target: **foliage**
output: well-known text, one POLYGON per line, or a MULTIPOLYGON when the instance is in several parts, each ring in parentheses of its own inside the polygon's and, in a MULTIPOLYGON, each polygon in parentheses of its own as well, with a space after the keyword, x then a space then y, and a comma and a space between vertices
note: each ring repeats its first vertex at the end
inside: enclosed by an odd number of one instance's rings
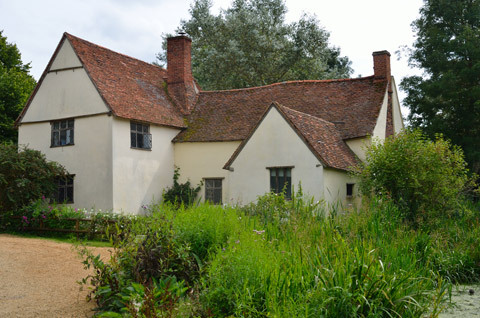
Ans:
MULTIPOLYGON (((172 230, 171 221, 166 219, 162 214, 151 215, 153 216, 132 218, 115 238, 122 238, 112 241, 116 250, 108 263, 103 262, 98 256, 94 256, 86 250, 82 251, 86 268, 94 267, 95 273, 83 279, 82 284, 92 283, 95 287, 90 296, 96 301, 100 311, 109 312, 130 312, 135 318, 134 312, 144 314, 150 318, 146 312, 152 313, 158 311, 162 313, 171 312, 180 297, 184 297, 187 289, 192 288, 193 281, 198 275, 198 266, 188 244, 180 240, 172 230)), ((159 313, 158 317, 163 317, 159 313)))
POLYGON ((47 197, 54 193, 57 189, 57 178, 67 175, 65 170, 59 163, 48 161, 41 152, 23 147, 18 150, 15 144, 0 144, 0 211, 5 212, 18 210, 43 196, 47 197))
POLYGON ((180 176, 180 168, 176 167, 174 171, 173 181, 174 183, 172 187, 166 189, 163 193, 163 198, 164 202, 172 204, 178 207, 182 205, 192 205, 194 202, 203 184, 202 182, 195 187, 192 187, 190 181, 186 181, 185 183, 179 183, 178 180, 180 176))
POLYGON ((130 222, 130 217, 115 213, 92 209, 90 210, 75 208, 71 206, 63 204, 51 203, 48 198, 43 197, 18 210, 12 211, 4 220, 0 225, 6 230, 16 233, 24 233, 27 231, 37 233, 40 235, 48 235, 56 237, 61 237, 64 231, 68 237, 72 234, 62 230, 72 230, 76 229, 76 219, 80 219, 78 230, 85 232, 75 236, 90 239, 96 238, 101 240, 108 241, 110 237, 114 237, 119 235, 126 224, 130 222), (37 229, 42 227, 50 230, 46 233, 37 229))
MULTIPOLYGON (((287 9, 283 0, 235 0, 231 7, 216 16, 211 13, 212 2, 208 0, 195 0, 190 9, 191 19, 182 21, 178 31, 185 31, 192 39, 192 65, 194 77, 203 89, 214 90, 257 86, 291 80, 344 78, 349 76, 352 72, 348 58, 339 56, 341 50, 328 44, 329 33, 319 26, 319 22, 315 16, 303 15, 299 21, 289 24, 284 21, 287 9)), ((162 53, 156 57, 162 62, 166 62, 166 55, 162 53)))
POLYGON ((100 307, 99 317, 147 317, 147 310, 159 317, 238 317, 424 317, 436 317, 445 308, 446 296, 451 290, 451 282, 469 282, 477 280, 480 274, 480 209, 474 205, 463 205, 460 214, 450 219, 444 218, 428 229, 416 228, 404 222, 398 207, 390 200, 373 197, 362 210, 345 213, 327 211, 324 204, 302 195, 298 190, 288 202, 283 196, 270 193, 257 199, 257 203, 242 208, 203 204, 197 206, 175 208, 170 205, 153 205, 146 216, 136 217, 123 231, 122 240, 115 242, 115 250, 110 261, 105 263, 92 255, 85 261, 96 270, 91 277, 95 288, 93 296, 100 307))
POLYGON ((435 141, 430 141, 418 130, 402 132, 398 135, 387 138, 384 143, 376 142, 366 151, 366 160, 360 164, 356 172, 361 192, 367 196, 385 196, 392 199, 399 208, 404 218, 412 222, 430 223, 441 217, 452 217, 461 209, 460 205, 467 191, 473 187, 473 181, 469 178, 462 152, 460 148, 451 144, 438 135, 435 141))
POLYGON ((409 121, 413 127, 421 127, 432 139, 437 133, 441 133, 453 143, 462 147, 465 153, 465 157, 472 171, 476 173, 480 173, 480 90, 479 86, 480 76, 480 2, 467 0, 450 1, 446 0, 424 0, 424 4, 420 11, 420 17, 412 23, 413 30, 417 33, 415 42, 409 60, 411 65, 422 69, 425 75, 408 77, 403 79, 400 86, 408 94, 403 103, 410 108, 409 121))
POLYGON ((36 82, 33 77, 29 74, 30 64, 22 64, 21 55, 16 45, 7 42, 7 38, 2 35, 3 31, 0 31, 0 142, 12 141, 16 143, 17 139, 17 132, 14 126, 14 122, 20 113, 35 86, 36 82))

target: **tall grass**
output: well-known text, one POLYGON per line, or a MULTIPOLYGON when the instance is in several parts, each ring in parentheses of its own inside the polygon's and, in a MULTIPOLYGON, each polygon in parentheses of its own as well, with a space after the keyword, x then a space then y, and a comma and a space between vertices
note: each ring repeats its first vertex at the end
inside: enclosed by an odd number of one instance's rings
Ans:
MULTIPOLYGON (((189 292, 176 299, 176 306, 170 306, 170 316, 261 317, 436 317, 442 308, 453 282, 467 282, 480 278, 480 241, 479 212, 473 207, 465 207, 456 218, 446 219, 428 228, 413 228, 402 220, 400 211, 386 200, 373 200, 361 210, 344 213, 328 210, 322 202, 316 202, 297 193, 289 202, 280 195, 269 194, 259 198, 257 203, 241 208, 215 206, 204 204, 195 207, 175 209, 167 205, 158 205, 151 208, 152 216, 134 219, 127 229, 125 239, 119 246, 120 270, 125 273, 138 271, 139 266, 154 278, 166 279, 170 277, 186 282, 189 292), (138 235, 145 235, 145 239, 139 243, 138 235), (149 266, 157 270, 148 272, 149 266)), ((135 280, 133 273, 128 279, 135 280)))

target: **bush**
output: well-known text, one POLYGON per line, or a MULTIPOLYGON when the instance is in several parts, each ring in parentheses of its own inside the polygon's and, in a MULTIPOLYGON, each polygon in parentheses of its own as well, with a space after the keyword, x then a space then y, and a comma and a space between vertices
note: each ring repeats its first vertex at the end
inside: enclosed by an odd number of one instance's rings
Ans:
POLYGON ((174 171, 173 179, 174 183, 172 187, 166 189, 163 194, 163 198, 164 202, 172 204, 177 207, 184 205, 192 205, 198 194, 200 190, 203 183, 201 183, 194 188, 191 185, 190 181, 180 184, 178 181, 180 175, 178 166, 174 171))
POLYGON ((50 197, 57 189, 57 177, 66 175, 66 170, 59 164, 55 162, 47 161, 45 157, 41 152, 24 147, 19 149, 13 144, 2 144, 0 147, 0 210, 2 213, 17 210, 44 196, 50 197))
POLYGON ((458 211, 460 204, 468 191, 473 189, 474 184, 473 179, 469 177, 462 150, 458 147, 450 144, 439 135, 434 142, 428 139, 418 130, 400 132, 398 135, 387 138, 384 143, 374 142, 371 147, 367 149, 366 160, 357 168, 356 175, 359 179, 359 184, 361 192, 368 197, 379 196, 385 196, 393 200, 402 212, 404 218, 412 222, 431 221, 440 216, 450 217, 458 211))

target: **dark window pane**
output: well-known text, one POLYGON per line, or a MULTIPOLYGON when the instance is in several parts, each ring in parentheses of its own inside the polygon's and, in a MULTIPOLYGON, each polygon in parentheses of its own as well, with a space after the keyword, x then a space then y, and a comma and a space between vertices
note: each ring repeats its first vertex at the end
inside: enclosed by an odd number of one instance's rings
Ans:
POLYGON ((61 130, 60 133, 60 145, 65 145, 66 143, 66 132, 65 130, 61 130))
POLYGON ((131 122, 130 125, 130 127, 132 131, 135 130, 136 126, 136 124, 131 122))
POLYGON ((138 138, 136 138, 137 142, 136 142, 137 144, 137 148, 143 148, 143 135, 138 133, 136 137, 138 138))
POLYGON ((54 131, 53 134, 53 144, 54 146, 58 146, 59 144, 59 133, 58 131, 54 131))
POLYGON ((353 192, 354 184, 347 184, 346 193, 347 196, 353 196, 353 192))
POLYGON ((145 125, 143 125, 143 132, 148 133, 149 131, 149 126, 145 125))
POLYGON ((131 147, 136 147, 136 134, 133 132, 131 132, 131 147))
POLYGON ((63 128, 61 129, 66 128, 66 126, 67 122, 65 121, 61 121, 60 124, 60 128, 63 128))
POLYGON ((66 188, 66 199, 65 197, 66 202, 72 203, 73 201, 73 188, 74 187, 70 186, 66 188))
POLYGON ((271 176, 270 179, 270 187, 271 191, 275 192, 275 193, 277 192, 276 188, 277 190, 276 182, 276 178, 275 176, 271 176))
POLYGON ((58 196, 58 200, 56 200, 60 203, 64 201, 65 199, 65 187, 59 187, 58 196))
POLYGON ((53 125, 54 130, 55 129, 59 129, 59 122, 54 122, 53 125))
POLYGON ((222 202, 222 193, 221 189, 217 189, 214 191, 214 195, 213 202, 215 204, 221 204, 222 202))
POLYGON ((74 121, 72 120, 68 120, 68 126, 69 128, 73 128, 74 124, 74 121))

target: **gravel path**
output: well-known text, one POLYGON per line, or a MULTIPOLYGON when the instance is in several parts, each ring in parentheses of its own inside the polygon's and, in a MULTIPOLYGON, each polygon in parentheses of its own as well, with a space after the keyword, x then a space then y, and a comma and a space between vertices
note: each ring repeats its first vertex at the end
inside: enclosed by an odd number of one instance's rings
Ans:
MULTIPOLYGON (((70 244, 47 240, 17 237, 0 233, 0 317, 91 317, 93 313, 94 303, 85 301, 87 290, 79 292, 79 286, 76 282, 80 280, 89 273, 83 269, 82 261, 70 244)), ((108 248, 91 248, 94 252, 105 257, 109 256, 108 248)))

